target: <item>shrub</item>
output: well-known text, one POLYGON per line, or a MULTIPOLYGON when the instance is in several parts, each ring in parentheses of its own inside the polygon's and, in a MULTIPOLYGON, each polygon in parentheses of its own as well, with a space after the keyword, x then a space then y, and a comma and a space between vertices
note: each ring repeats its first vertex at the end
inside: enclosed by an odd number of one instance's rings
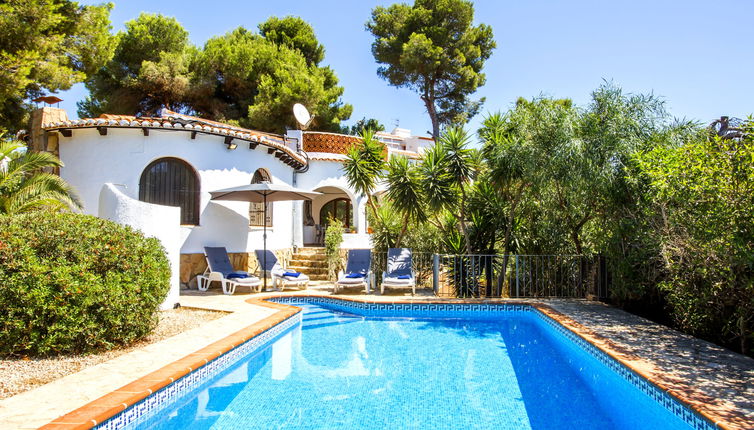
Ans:
POLYGON ((338 219, 331 218, 325 233, 325 249, 328 266, 328 275, 329 279, 333 280, 337 279, 337 274, 341 267, 342 263, 340 246, 343 241, 343 236, 344 224, 338 219))
POLYGON ((157 239, 146 237, 134 229, 92 216, 46 212, 36 212, 30 214, 0 217, 0 308, 4 309, 0 324, 0 356, 23 355, 43 356, 67 353, 86 353, 131 343, 149 334, 157 324, 157 310, 169 290, 170 268, 164 250, 157 239))

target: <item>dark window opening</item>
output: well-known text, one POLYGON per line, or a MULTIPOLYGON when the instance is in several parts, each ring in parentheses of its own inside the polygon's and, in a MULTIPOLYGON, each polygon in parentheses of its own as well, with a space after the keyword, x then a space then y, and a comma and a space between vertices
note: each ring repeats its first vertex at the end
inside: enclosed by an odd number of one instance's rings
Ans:
POLYGON ((177 206, 181 208, 181 225, 198 225, 200 212, 200 181, 197 173, 188 163, 176 158, 161 158, 148 165, 142 173, 139 185, 139 200, 149 203, 170 206, 177 206))

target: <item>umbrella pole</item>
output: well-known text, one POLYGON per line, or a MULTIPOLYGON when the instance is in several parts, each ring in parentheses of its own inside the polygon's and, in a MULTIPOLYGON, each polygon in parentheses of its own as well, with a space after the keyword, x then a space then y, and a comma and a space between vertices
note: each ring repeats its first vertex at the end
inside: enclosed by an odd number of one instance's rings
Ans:
POLYGON ((267 236, 266 229, 267 205, 267 196, 268 195, 264 194, 264 200, 263 233, 263 249, 264 247, 263 256, 263 291, 266 291, 267 287, 267 274, 266 243, 267 236))

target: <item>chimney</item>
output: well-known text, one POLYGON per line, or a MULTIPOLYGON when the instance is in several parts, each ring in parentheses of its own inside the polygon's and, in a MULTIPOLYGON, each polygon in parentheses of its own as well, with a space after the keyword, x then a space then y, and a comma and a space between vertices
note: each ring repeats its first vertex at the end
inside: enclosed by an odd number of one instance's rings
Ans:
POLYGON ((67 112, 63 109, 49 106, 40 108, 32 112, 30 134, 30 149, 36 151, 45 151, 50 152, 58 156, 58 137, 57 133, 47 133, 42 127, 43 124, 54 123, 68 121, 67 112))

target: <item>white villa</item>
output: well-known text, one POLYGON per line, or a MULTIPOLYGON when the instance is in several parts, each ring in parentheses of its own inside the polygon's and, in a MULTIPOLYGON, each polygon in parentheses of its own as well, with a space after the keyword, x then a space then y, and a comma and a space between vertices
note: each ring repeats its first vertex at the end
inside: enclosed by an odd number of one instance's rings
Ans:
MULTIPOLYGON (((173 269, 173 283, 165 308, 177 304, 180 284, 188 285, 205 268, 203 246, 225 246, 236 264, 252 270, 256 265, 254 250, 261 249, 263 223, 267 223, 268 247, 284 258, 297 248, 320 245, 328 216, 340 218, 346 226, 343 248, 370 248, 370 231, 365 215, 366 199, 349 188, 341 166, 348 147, 359 141, 358 137, 339 134, 293 130, 282 136, 260 132, 163 110, 155 118, 105 114, 98 118, 69 120, 64 110, 46 106, 34 112, 31 133, 31 149, 55 153, 64 163, 58 174, 75 188, 87 213, 130 225, 160 239, 167 250, 173 269), (268 205, 268 217, 264 221, 262 204, 210 200, 209 192, 259 181, 282 183, 323 194, 310 202, 275 202, 268 205)), ((411 135, 409 130, 397 128, 391 133, 377 132, 377 137, 387 145, 388 154, 418 158, 431 139, 411 135)))

